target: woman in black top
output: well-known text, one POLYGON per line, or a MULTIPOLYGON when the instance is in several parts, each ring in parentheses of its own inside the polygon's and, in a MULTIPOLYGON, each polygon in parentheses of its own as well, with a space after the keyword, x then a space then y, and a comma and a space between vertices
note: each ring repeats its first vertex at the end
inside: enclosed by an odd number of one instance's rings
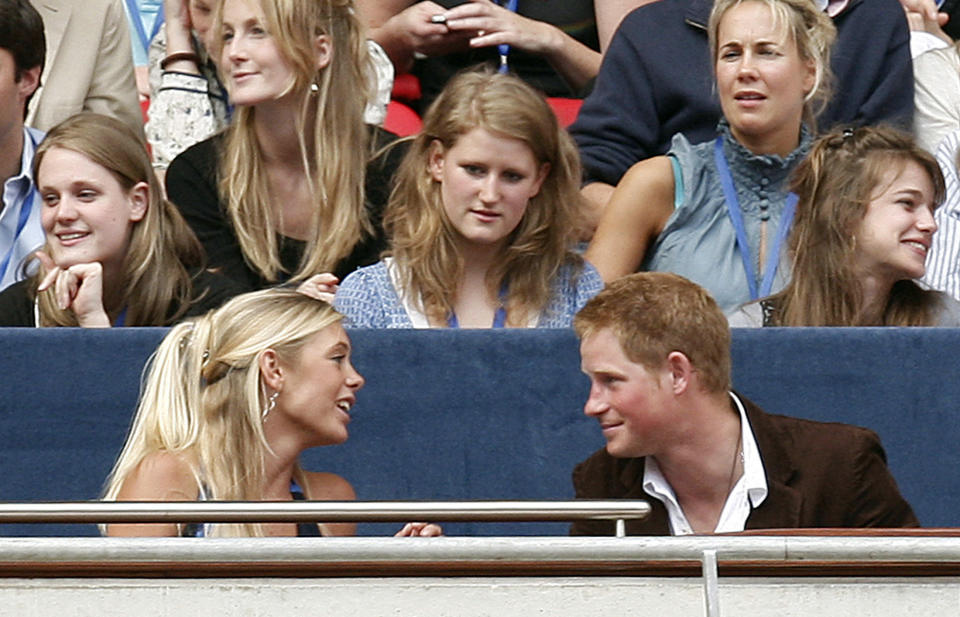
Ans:
POLYGON ((367 165, 373 151, 383 140, 378 132, 372 140, 362 118, 373 77, 364 36, 351 0, 292 0, 284 2, 225 0, 215 12, 211 53, 217 62, 232 103, 236 106, 231 126, 224 132, 190 148, 173 161, 166 174, 167 191, 203 244, 211 264, 249 291, 286 280, 305 281, 322 274, 321 290, 336 281, 328 273, 343 277, 359 265, 375 261, 383 245, 379 226, 380 208, 385 201, 392 157, 367 165))

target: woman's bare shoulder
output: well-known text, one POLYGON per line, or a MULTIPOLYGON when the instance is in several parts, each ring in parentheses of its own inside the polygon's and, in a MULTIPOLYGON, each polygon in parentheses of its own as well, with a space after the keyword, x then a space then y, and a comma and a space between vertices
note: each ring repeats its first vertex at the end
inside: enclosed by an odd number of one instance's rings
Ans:
POLYGON ((338 501, 351 501, 356 499, 356 493, 351 484, 343 477, 333 473, 325 472, 304 472, 304 478, 308 485, 308 493, 311 499, 315 500, 338 501))
MULTIPOLYGON (((625 187, 625 190, 650 192, 651 193, 662 193, 668 191, 672 193, 675 182, 672 163, 669 156, 659 155, 640 161, 631 166, 618 184, 617 188, 625 187)), ((672 194, 670 202, 672 204, 672 194)))
POLYGON ((162 501, 185 500, 195 500, 199 493, 199 489, 192 456, 186 453, 178 453, 163 450, 148 454, 126 478, 117 496, 118 500, 158 500, 162 501))
POLYGON ((670 159, 665 156, 658 156, 637 163, 631 167, 614 190, 604 211, 597 229, 585 255, 586 259, 593 264, 606 283, 636 271, 640 266, 649 247, 663 230, 674 210, 674 176, 670 159))
MULTIPOLYGON (((124 480, 116 497, 117 501, 193 501, 198 498, 199 492, 198 480, 194 472, 193 459, 189 454, 158 451, 146 455, 124 480)), ((181 525, 174 523, 161 524, 112 524, 105 528, 105 534, 112 536, 180 536, 181 525)))
MULTIPOLYGON (((336 474, 325 472, 303 472, 304 481, 307 485, 307 494, 311 500, 328 501, 352 501, 356 499, 356 494, 351 484, 344 478, 336 474)), ((348 522, 344 523, 323 523, 319 524, 322 535, 327 536, 352 536, 356 534, 356 523, 348 522)))

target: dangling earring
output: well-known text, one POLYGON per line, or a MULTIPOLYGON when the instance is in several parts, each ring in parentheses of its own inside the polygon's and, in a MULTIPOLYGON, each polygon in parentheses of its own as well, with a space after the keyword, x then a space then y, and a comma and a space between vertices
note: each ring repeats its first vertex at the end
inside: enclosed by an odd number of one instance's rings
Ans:
POLYGON ((310 85, 310 90, 311 96, 317 96, 319 92, 319 86, 316 82, 312 82, 310 85))
POLYGON ((268 415, 276 406, 276 401, 279 395, 279 391, 274 391, 268 398, 268 402, 267 406, 263 410, 261 415, 264 422, 268 415))

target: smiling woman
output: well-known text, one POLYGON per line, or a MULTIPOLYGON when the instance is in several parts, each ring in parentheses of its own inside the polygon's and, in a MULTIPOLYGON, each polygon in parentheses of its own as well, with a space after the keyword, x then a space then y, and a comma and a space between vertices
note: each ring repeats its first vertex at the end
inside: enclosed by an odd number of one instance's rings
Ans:
POLYGON ((349 275, 337 292, 336 304, 352 325, 362 327, 568 327, 576 311, 603 286, 594 268, 571 251, 581 214, 577 188, 581 172, 575 148, 543 97, 516 77, 490 72, 466 72, 453 79, 426 113, 423 126, 398 171, 398 180, 383 220, 392 246, 389 258, 349 275))
MULTIPOLYGON (((237 105, 252 105, 268 102, 282 104, 285 98, 291 95, 296 82, 296 75, 290 61, 283 56, 281 49, 268 33, 265 15, 256 3, 243 0, 224 2, 222 6, 220 40, 216 45, 220 50, 222 64, 233 103, 237 105)), ((330 63, 330 35, 323 35, 317 38, 317 67, 322 70, 330 63)))
POLYGON ((782 242, 792 224, 794 203, 785 190, 786 179, 808 150, 816 113, 829 97, 829 50, 835 36, 834 26, 825 13, 806 0, 720 0, 714 5, 708 28, 718 95, 724 115, 718 128, 719 139, 692 146, 683 135, 675 135, 669 154, 639 162, 626 173, 613 195, 586 254, 607 282, 639 269, 675 272, 707 288, 724 311, 779 289, 789 280, 788 264, 781 257, 782 242))
POLYGON ((163 198, 143 141, 121 122, 98 114, 80 114, 51 129, 34 156, 34 174, 42 202, 41 221, 47 239, 44 248, 36 253, 40 268, 34 276, 10 287, 0 294, 0 326, 65 326, 108 327, 112 325, 159 326, 214 308, 237 291, 229 281, 204 270, 203 250, 175 208, 163 198))
POLYGON ((146 213, 149 187, 143 181, 126 191, 109 171, 81 153, 58 147, 50 147, 43 151, 37 173, 44 181, 39 187, 44 207, 41 216, 42 224, 47 233, 50 250, 57 257, 55 265, 63 269, 83 263, 99 262, 106 278, 114 281, 119 276, 130 241, 133 224, 142 220, 146 213))
MULTIPOLYGON (((170 165, 166 177, 167 192, 206 249, 210 263, 245 289, 252 290, 289 280, 304 281, 329 272, 341 278, 360 266, 375 262, 384 245, 380 222, 390 176, 401 152, 390 148, 374 159, 373 152, 390 141, 391 136, 364 125, 364 111, 376 81, 370 54, 352 0, 226 0, 215 4, 213 24, 207 38, 235 111, 227 129, 184 150, 170 165)), ((337 279, 326 276, 322 289, 331 290, 337 279)))
MULTIPOLYGON (((239 295, 203 317, 171 328, 152 358, 139 405, 125 445, 108 480, 104 500, 177 501, 220 500, 236 501, 349 500, 356 498, 350 483, 336 474, 304 471, 299 464, 299 454, 309 447, 342 443, 347 440, 351 409, 365 381, 350 362, 351 343, 331 305, 286 287, 239 295)), ((170 524, 114 524, 103 529, 110 536, 236 536, 351 535, 354 524, 170 524)), ((441 534, 438 526, 411 522, 396 535, 428 536, 441 534)))
POLYGON ((799 200, 796 223, 788 242, 793 264, 793 280, 779 293, 746 306, 730 316, 732 326, 960 326, 960 303, 942 293, 923 289, 912 280, 925 274, 925 260, 935 232, 934 209, 942 203, 945 193, 944 180, 935 158, 917 146, 909 135, 882 126, 837 131, 815 142, 807 159, 798 168, 791 185, 799 200))

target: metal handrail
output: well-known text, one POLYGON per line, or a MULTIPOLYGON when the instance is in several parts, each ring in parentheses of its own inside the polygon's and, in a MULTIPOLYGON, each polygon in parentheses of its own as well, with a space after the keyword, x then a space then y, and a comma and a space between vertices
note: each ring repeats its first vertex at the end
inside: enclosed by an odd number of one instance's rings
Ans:
POLYGON ((44 562, 124 562, 181 561, 185 563, 218 562, 367 563, 385 561, 417 563, 431 561, 448 563, 505 562, 513 561, 529 563, 592 562, 610 565, 643 562, 690 564, 700 562, 706 550, 715 550, 718 561, 726 565, 741 563, 752 565, 780 562, 798 564, 849 563, 884 564, 935 563, 960 564, 960 537, 739 536, 631 536, 626 538, 598 537, 446 537, 442 541, 396 542, 386 537, 334 537, 325 539, 323 551, 318 552, 312 538, 280 537, 258 538, 207 538, 200 542, 193 538, 52 538, 0 538, 0 563, 21 561, 44 562))
POLYGON ((446 522, 518 522, 643 519, 651 510, 648 502, 641 500, 606 500, 538 501, 515 500, 511 501, 270 501, 246 502, 223 501, 181 502, 112 502, 100 501, 78 502, 0 502, 0 523, 177 523, 298 522, 403 522, 414 520, 446 522))

